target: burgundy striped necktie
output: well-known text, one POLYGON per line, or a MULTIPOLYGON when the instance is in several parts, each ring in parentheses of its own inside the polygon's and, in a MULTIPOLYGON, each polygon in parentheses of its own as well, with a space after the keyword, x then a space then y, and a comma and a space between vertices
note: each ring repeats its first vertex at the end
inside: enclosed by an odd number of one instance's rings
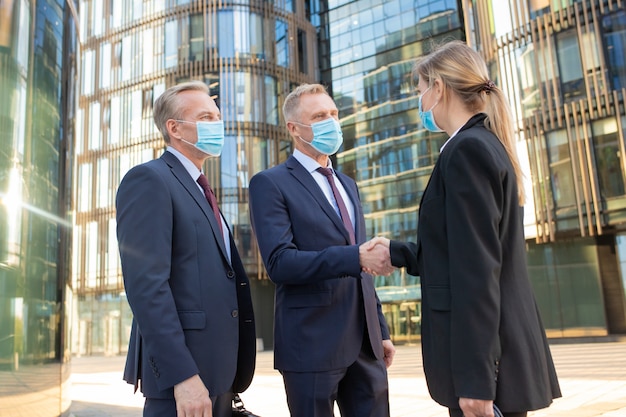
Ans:
POLYGON ((321 167, 316 170, 324 175, 327 179, 330 185, 339 210, 342 221, 349 234, 351 244, 355 244, 355 235, 354 228, 351 221, 344 201, 334 181, 332 169, 328 168, 323 168, 321 167))
POLYGON ((206 198, 210 205, 217 221, 220 231, 220 232, 223 237, 222 221, 217 202, 215 195, 212 189, 209 184, 208 180, 205 175, 201 173, 197 180, 198 184, 202 187, 206 198))

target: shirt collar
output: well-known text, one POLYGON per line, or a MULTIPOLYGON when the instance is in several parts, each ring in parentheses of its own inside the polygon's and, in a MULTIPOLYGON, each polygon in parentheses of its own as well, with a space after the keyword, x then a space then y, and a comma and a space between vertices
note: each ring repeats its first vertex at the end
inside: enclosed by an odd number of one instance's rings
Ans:
POLYGON ((192 178, 196 181, 202 172, 185 156, 181 152, 170 146, 168 146, 166 150, 176 156, 181 163, 192 178))
MULTIPOLYGON (((321 166, 316 160, 312 158, 300 151, 300 150, 296 149, 293 153, 293 157, 310 173, 315 172, 321 166)), ((333 169, 332 162, 330 158, 328 158, 328 164, 327 168, 333 169)))

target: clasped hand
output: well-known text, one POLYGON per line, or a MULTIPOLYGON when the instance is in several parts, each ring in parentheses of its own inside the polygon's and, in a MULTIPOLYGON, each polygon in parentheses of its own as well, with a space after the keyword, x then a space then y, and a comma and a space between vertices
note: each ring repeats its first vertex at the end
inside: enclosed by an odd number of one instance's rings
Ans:
POLYGON ((363 244, 359 248, 359 257, 361 266, 364 271, 373 275, 380 275, 387 276, 391 274, 395 269, 391 263, 389 247, 390 243, 389 239, 382 237, 376 237, 363 244))

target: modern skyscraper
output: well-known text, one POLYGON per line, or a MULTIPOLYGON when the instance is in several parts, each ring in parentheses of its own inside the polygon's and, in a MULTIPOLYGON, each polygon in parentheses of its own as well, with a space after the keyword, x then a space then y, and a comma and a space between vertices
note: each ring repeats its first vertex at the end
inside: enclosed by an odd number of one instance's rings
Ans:
POLYGON ((69 2, 51 0, 34 2, 17 0, 0 2, 0 132, 0 381, 0 415, 5 416, 31 415, 46 416, 67 415, 70 403, 67 387, 69 375, 69 301, 72 295, 69 273, 71 254, 71 191, 74 95, 75 81, 76 25, 69 2))
POLYGON ((72 278, 77 294, 73 351, 78 354, 118 353, 126 350, 131 316, 125 299, 117 246, 114 199, 118 184, 128 169, 137 164, 160 156, 164 149, 164 143, 152 120, 152 104, 162 91, 181 80, 199 79, 207 83, 221 110, 226 129, 226 139, 222 157, 208 160, 205 170, 215 191, 223 213, 232 227, 233 235, 252 280, 252 289, 257 309, 258 334, 266 335, 264 343, 271 346, 273 288, 267 279, 250 229, 246 189, 250 175, 285 160, 291 145, 281 120, 282 101, 293 85, 317 80, 316 38, 317 0, 287 0, 238 2, 167 0, 132 1, 128 0, 85 0, 80 2, 80 27, 84 42, 81 53, 81 89, 76 125, 77 137, 75 253, 72 278))
POLYGON ((516 118, 519 139, 528 149, 532 185, 529 190, 535 202, 535 227, 528 235, 528 260, 532 279, 549 336, 605 335, 609 333, 626 333, 626 234, 626 162, 625 158, 626 14, 623 2, 582 0, 555 1, 539 0, 531 1, 514 0, 508 1, 464 2, 470 25, 477 28, 471 42, 490 62, 496 82, 508 92, 516 118))
MULTIPOLYGON (((329 2, 329 10, 322 13, 320 61, 323 81, 331 86, 333 95, 340 108, 340 116, 345 139, 343 150, 336 156, 340 169, 357 181, 365 213, 368 236, 382 235, 396 240, 416 241, 417 213, 421 196, 445 138, 445 134, 433 134, 423 128, 418 116, 415 84, 411 72, 415 59, 429 51, 433 44, 452 39, 464 39, 463 15, 457 0, 433 1, 375 0, 352 1, 336 0, 329 2)), ((418 278, 406 274, 404 270, 399 270, 388 277, 376 277, 377 290, 395 342, 415 341, 419 334, 421 292, 418 278)))

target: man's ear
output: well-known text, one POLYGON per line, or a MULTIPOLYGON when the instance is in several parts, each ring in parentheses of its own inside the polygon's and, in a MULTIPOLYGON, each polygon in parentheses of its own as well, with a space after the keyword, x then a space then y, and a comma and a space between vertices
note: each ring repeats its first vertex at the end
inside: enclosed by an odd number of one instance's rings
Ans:
POLYGON ((168 134, 168 135, 171 139, 172 137, 179 138, 181 135, 179 128, 180 124, 174 120, 169 118, 166 122, 166 127, 168 134))
POLYGON ((289 120, 286 124, 286 126, 290 134, 295 134, 296 124, 290 121, 289 120))

